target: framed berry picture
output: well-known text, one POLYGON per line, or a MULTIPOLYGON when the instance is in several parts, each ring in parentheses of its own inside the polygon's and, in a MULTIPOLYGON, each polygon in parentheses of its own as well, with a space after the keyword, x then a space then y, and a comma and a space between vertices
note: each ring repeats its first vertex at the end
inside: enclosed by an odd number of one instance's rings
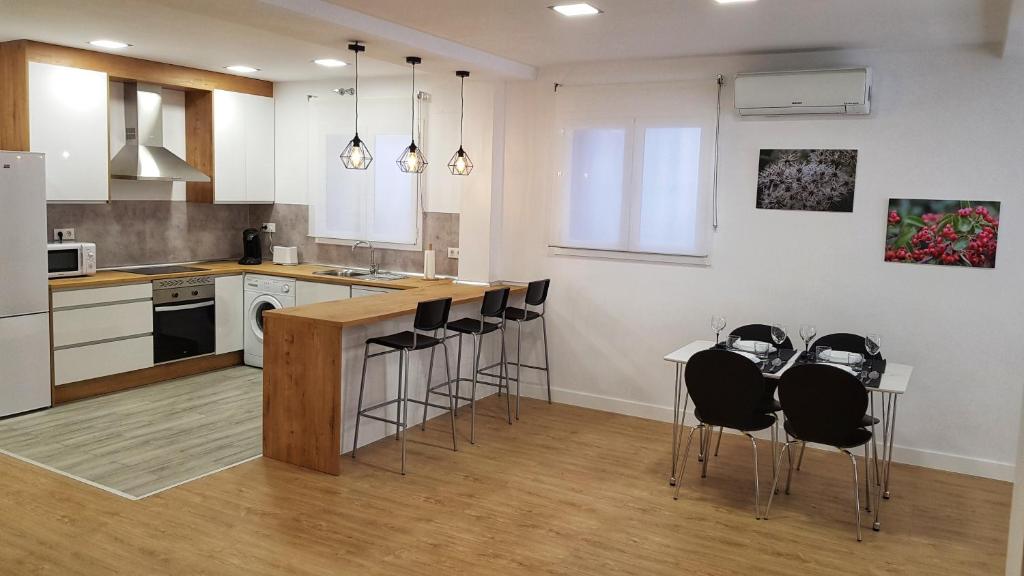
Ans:
POLYGON ((995 268, 999 228, 1000 203, 993 201, 974 201, 891 199, 888 208, 886 233, 885 260, 891 262, 986 268, 995 268))

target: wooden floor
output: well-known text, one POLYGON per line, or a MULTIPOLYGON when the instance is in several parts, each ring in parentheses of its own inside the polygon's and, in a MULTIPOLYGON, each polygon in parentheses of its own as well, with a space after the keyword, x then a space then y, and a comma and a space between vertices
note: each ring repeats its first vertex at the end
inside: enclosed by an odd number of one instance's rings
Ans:
MULTIPOLYGON (((753 519, 750 445, 744 438, 727 435, 705 481, 698 478, 697 466, 689 466, 680 501, 673 501, 667 481, 669 424, 524 399, 522 420, 511 427, 500 419, 503 407, 494 396, 481 403, 476 447, 467 442, 468 418, 459 413, 460 452, 445 449, 448 429, 443 418, 430 421, 427 433, 414 432, 409 439, 408 476, 398 475, 398 443, 386 438, 359 452, 359 461, 344 460, 342 475, 336 478, 261 458, 139 501, 125 500, 12 459, 0 456, 0 574, 276 574, 299 575, 356 574, 635 574, 639 575, 724 574, 836 575, 915 574, 1000 574, 1003 568, 1011 488, 1010 484, 894 464, 893 499, 885 504, 882 533, 873 533, 866 518, 864 542, 855 542, 848 460, 835 454, 809 450, 791 495, 777 498, 770 521, 753 519)), ((767 478, 770 466, 764 457, 762 471, 767 478)))
POLYGON ((134 497, 140 497, 261 454, 262 407, 262 372, 258 369, 241 366, 58 406, 54 408, 0 421, 0 449, 134 497))

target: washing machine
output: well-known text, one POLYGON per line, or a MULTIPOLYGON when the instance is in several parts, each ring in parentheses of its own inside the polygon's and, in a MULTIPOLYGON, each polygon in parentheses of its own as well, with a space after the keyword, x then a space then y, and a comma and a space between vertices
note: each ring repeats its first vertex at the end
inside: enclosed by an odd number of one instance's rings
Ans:
POLYGON ((291 307, 295 306, 295 280, 286 278, 250 274, 246 274, 244 281, 244 305, 245 315, 244 340, 244 361, 246 365, 263 368, 263 315, 266 311, 291 307))

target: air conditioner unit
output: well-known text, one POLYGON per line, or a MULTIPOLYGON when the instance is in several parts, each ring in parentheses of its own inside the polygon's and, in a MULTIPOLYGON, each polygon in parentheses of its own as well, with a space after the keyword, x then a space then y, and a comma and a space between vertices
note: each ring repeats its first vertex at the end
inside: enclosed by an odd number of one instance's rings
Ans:
POLYGON ((735 103, 738 113, 742 116, 811 114, 868 114, 870 110, 870 95, 871 73, 869 68, 837 69, 737 74, 735 81, 735 103))

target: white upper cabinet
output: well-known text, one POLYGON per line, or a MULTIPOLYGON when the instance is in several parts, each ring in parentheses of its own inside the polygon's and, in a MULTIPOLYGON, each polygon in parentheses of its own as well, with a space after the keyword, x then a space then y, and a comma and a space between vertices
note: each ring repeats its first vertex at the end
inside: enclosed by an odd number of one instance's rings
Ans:
POLYGON ((67 202, 106 202, 109 197, 108 126, 108 77, 106 73, 34 62, 29 62, 29 138, 31 151, 46 153, 46 197, 48 201, 67 202))
POLYGON ((214 177, 215 203, 274 203, 274 102, 272 98, 220 90, 215 90, 213 107, 214 129, 214 177))

